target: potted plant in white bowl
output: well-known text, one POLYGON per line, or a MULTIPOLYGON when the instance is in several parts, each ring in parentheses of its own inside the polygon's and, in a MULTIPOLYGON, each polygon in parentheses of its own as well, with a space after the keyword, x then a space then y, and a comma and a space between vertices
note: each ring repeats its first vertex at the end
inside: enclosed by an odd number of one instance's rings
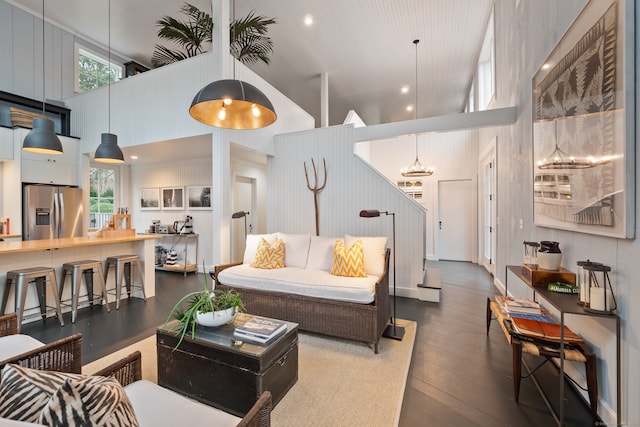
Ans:
POLYGON ((186 333, 190 330, 192 339, 195 335, 196 324, 212 327, 220 326, 234 319, 238 312, 244 310, 244 308, 241 298, 241 294, 232 290, 222 291, 209 288, 208 277, 203 262, 204 280, 204 289, 191 292, 182 297, 175 305, 171 311, 165 323, 168 323, 172 318, 178 320, 178 326, 176 330, 180 335, 180 340, 176 346, 179 346, 186 333))

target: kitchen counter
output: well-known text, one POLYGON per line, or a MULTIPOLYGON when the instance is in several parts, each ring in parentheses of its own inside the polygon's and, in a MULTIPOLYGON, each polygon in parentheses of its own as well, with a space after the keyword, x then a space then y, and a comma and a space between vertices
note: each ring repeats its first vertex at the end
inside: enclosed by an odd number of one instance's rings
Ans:
POLYGON ((13 238, 19 238, 22 236, 19 234, 0 234, 0 239, 13 238))
POLYGON ((0 242, 0 255, 5 254, 19 252, 27 252, 43 250, 59 249, 98 245, 112 244, 126 242, 134 242, 160 238, 162 236, 142 235, 132 235, 130 236, 104 237, 90 237, 86 236, 69 238, 47 239, 40 240, 20 241, 12 241, 0 242))
MULTIPOLYGON (((83 237, 19 241, 0 241, 0 292, 4 290, 7 271, 40 266, 50 266, 56 270, 56 277, 59 283, 62 276, 62 265, 67 262, 83 260, 97 260, 104 263, 107 257, 126 254, 134 254, 139 256, 142 266, 146 298, 155 297, 155 241, 159 236, 133 234, 129 235, 108 237, 83 237)), ((37 299, 33 292, 28 292, 25 308, 39 313, 37 299)), ((115 296, 111 293, 115 288, 113 269, 108 276, 107 288, 110 292, 109 301, 114 302, 115 296)), ((68 282, 60 299, 69 299, 72 287, 68 282)), ((8 301, 7 312, 11 312, 14 306, 13 287, 8 301)), ((80 293, 81 300, 86 293, 86 289, 83 283, 80 293)), ((63 312, 68 312, 71 307, 63 306, 63 312)), ((127 293, 123 291, 123 297, 127 298, 127 293)), ((142 296, 135 294, 131 296, 142 296)))

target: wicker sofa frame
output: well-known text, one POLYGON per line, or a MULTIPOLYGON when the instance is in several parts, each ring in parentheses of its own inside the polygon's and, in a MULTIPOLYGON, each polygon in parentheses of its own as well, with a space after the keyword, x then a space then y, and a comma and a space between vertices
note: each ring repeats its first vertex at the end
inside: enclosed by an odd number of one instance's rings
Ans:
MULTIPOLYGON (((75 334, 55 341, 5 360, 0 361, 0 370, 8 363, 18 364, 22 366, 35 369, 64 372, 69 373, 81 373, 82 361, 82 333, 75 334)), ((0 336, 6 336, 18 333, 16 313, 11 313, 0 316, 0 336)))
POLYGON ((273 291, 266 291, 258 289, 234 287, 223 283, 216 279, 223 270, 242 263, 234 263, 215 266, 214 271, 214 280, 216 280, 216 289, 226 290, 232 289, 242 294, 242 300, 247 312, 257 315, 290 321, 298 324, 300 330, 367 343, 373 345, 375 354, 378 354, 378 344, 384 330, 390 319, 391 313, 389 299, 388 271, 390 250, 387 248, 385 256, 385 269, 375 286, 375 295, 374 302, 369 304, 361 304, 273 291))
MULTIPOLYGON (((141 353, 137 351, 129 355, 96 372, 94 375, 100 376, 113 377, 124 386, 142 379, 141 370, 141 353)), ((272 398, 269 391, 265 391, 237 425, 237 427, 270 427, 270 417, 272 406, 272 398)))

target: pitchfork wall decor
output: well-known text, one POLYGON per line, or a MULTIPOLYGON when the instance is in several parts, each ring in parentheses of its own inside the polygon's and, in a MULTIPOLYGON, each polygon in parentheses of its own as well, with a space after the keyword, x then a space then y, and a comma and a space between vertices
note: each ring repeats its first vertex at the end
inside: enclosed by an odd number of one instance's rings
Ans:
POLYGON ((325 188, 327 175, 326 170, 326 162, 323 157, 323 165, 324 173, 322 185, 318 186, 318 176, 316 167, 315 163, 313 159, 311 160, 313 169, 314 177, 314 186, 312 187, 310 183, 306 165, 306 162, 304 162, 304 166, 305 176, 307 184, 307 188, 314 193, 315 220, 316 226, 316 235, 319 236, 319 222, 318 199, 319 193, 325 188))

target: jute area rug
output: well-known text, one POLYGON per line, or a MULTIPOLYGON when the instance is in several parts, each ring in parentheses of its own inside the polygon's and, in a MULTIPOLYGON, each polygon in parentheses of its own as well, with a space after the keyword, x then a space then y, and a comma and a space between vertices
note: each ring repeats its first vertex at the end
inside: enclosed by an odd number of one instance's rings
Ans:
MULTIPOLYGON (((362 426, 389 427, 398 425, 404 392, 416 334, 416 322, 398 319, 398 325, 405 326, 405 335, 402 341, 381 338, 377 355, 366 344, 303 333, 299 333, 299 366, 298 381, 272 411, 272 423, 273 427, 328 426, 362 426)), ((156 338, 152 336, 83 367, 83 373, 90 374, 136 350, 141 350, 143 378, 157 383, 157 373, 156 338)))

